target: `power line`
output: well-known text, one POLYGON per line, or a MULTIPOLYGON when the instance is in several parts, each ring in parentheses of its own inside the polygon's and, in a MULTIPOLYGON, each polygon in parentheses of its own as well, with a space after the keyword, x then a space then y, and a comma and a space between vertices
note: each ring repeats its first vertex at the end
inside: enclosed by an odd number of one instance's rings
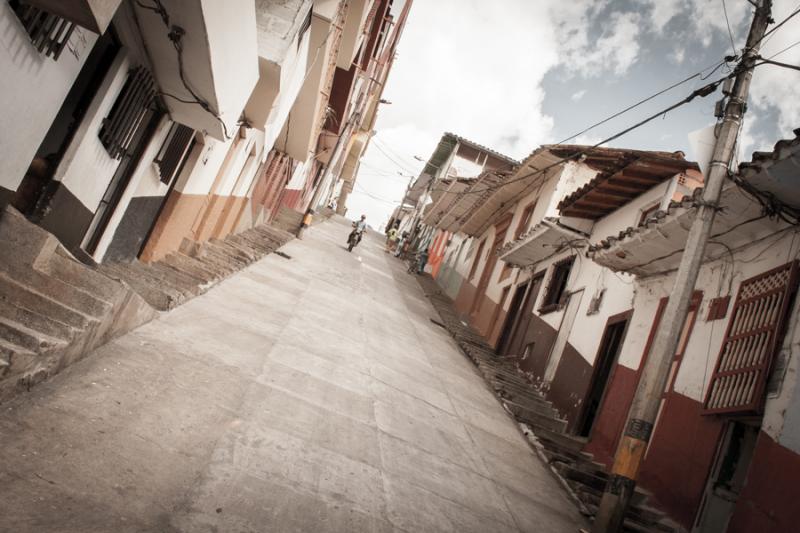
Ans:
MULTIPOLYGON (((735 50, 735 46, 726 10, 725 0, 722 0, 732 46, 734 50, 732 56, 727 56, 721 61, 708 66, 693 74, 623 109, 577 133, 566 138, 555 144, 563 144, 598 127, 647 102, 663 94, 700 76, 703 80, 708 78, 721 67, 737 58, 735 50), (703 76, 703 72, 709 69, 712 69, 709 73, 703 76)), ((800 12, 800 5, 794 11, 763 36, 766 37, 772 34, 800 12)), ((800 41, 789 47, 790 48, 800 44, 800 41)), ((779 54, 787 50, 783 49, 779 54)))
POLYGON ((704 97, 714 93, 719 85, 726 80, 735 77, 741 70, 754 68, 764 62, 749 67, 737 68, 732 73, 707 84, 695 90, 682 100, 646 117, 646 118, 599 142, 586 148, 586 150, 580 150, 570 156, 564 157, 542 168, 514 179, 481 189, 463 191, 458 195, 475 194, 489 192, 543 173, 550 169, 567 162, 577 159, 583 155, 585 151, 592 150, 619 138, 668 113, 694 100, 697 96, 704 97))
POLYGON ((407 168, 407 167, 396 160, 385 151, 381 147, 379 143, 372 144, 378 149, 380 153, 384 155, 387 159, 396 165, 404 171, 413 173, 416 172, 407 168))
POLYGON ((363 194, 375 200, 391 204, 399 204, 400 202, 396 200, 389 200, 375 195, 363 188, 360 184, 356 182, 355 185, 358 190, 363 194))
POLYGON ((410 166, 416 166, 418 162, 414 157, 401 154, 390 147, 386 142, 380 139, 377 135, 373 137, 373 141, 377 142, 382 147, 388 151, 391 154, 395 156, 399 159, 405 163, 409 161, 413 161, 410 166), (408 161, 403 161, 405 159, 408 161))
POLYGON ((727 59, 711 65, 651 95, 640 100, 635 103, 588 127, 583 130, 568 137, 555 144, 563 144, 600 126, 662 95, 669 91, 682 85, 702 75, 703 72, 713 67, 713 69, 708 75, 712 74, 718 69, 727 62, 727 59))
POLYGON ((729 19, 725 0, 721 0, 725 19, 732 49, 733 55, 736 55, 736 49, 733 35, 729 19))

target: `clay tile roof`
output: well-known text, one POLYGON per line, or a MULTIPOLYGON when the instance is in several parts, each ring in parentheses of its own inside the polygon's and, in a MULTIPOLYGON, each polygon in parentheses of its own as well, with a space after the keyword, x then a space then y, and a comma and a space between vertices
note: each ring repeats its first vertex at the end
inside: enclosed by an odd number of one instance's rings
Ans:
POLYGON ((793 130, 796 138, 779 140, 774 146, 773 150, 769 152, 754 152, 751 157, 751 161, 739 163, 739 173, 742 177, 747 178, 763 172, 779 161, 793 157, 797 159, 800 152, 800 128, 793 130))
POLYGON ((682 152, 666 152, 608 148, 597 148, 575 145, 551 145, 547 147, 552 153, 561 157, 571 157, 577 154, 582 154, 578 160, 599 172, 596 177, 563 199, 558 206, 562 216, 570 216, 595 220, 607 215, 653 187, 674 176, 690 169, 699 171, 698 164, 686 161, 682 152))
POLYGON ((689 209, 695 206, 697 200, 702 198, 703 188, 695 188, 691 195, 685 195, 679 200, 671 200, 666 209, 654 211, 643 221, 637 226, 630 226, 623 229, 615 235, 609 236, 595 244, 591 244, 588 248, 587 253, 590 254, 601 250, 610 248, 616 243, 627 240, 637 234, 653 228, 659 225, 669 217, 673 216, 680 210, 684 210, 689 209))

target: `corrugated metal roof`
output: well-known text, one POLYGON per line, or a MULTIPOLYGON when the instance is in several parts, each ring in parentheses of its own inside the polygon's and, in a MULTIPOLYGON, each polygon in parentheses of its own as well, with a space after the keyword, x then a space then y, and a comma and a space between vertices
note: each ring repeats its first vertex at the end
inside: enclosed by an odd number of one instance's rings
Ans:
POLYGON ((455 179, 443 180, 439 182, 439 187, 443 187, 446 183, 446 188, 435 188, 431 195, 433 202, 433 206, 428 214, 423 220, 424 224, 433 226, 437 226, 445 214, 453 205, 458 200, 460 193, 467 189, 476 179, 455 179))
MULTIPOLYGON (((479 197, 472 203, 470 210, 461 217, 461 222, 456 231, 461 231, 471 236, 481 235, 503 212, 510 202, 514 202, 522 196, 530 192, 548 177, 538 171, 557 162, 560 158, 549 151, 544 146, 533 153, 516 169, 497 183, 480 194, 474 194, 479 197)), ((553 172, 560 171, 560 167, 555 167, 553 172)))
POLYGON ((442 218, 438 225, 440 229, 452 232, 457 232, 462 220, 471 210, 476 203, 480 201, 483 193, 476 192, 474 191, 489 190, 501 183, 504 177, 494 172, 486 171, 481 174, 458 198, 453 204, 447 212, 443 214, 442 218))

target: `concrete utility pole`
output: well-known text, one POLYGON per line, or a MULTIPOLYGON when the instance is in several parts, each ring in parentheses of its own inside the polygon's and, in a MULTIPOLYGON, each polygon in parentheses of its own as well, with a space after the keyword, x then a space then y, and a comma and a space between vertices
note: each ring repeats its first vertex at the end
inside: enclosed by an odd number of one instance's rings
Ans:
POLYGON ((636 481, 651 435, 672 362, 684 324, 717 209, 721 191, 727 177, 746 104, 751 79, 761 42, 771 18, 771 0, 760 0, 756 9, 743 54, 728 102, 713 153, 709 174, 706 179, 701 203, 689 232, 685 248, 670 297, 644 368, 629 414, 628 423, 621 438, 612 469, 592 529, 593 533, 610 533, 620 531, 628 504, 635 488, 636 481))

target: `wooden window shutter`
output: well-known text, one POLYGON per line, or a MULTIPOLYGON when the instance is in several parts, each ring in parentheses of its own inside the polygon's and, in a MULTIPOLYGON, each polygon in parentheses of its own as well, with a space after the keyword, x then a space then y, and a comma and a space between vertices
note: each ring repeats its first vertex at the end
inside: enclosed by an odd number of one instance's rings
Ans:
POLYGON ((156 94, 156 86, 151 74, 145 67, 140 66, 131 70, 123 87, 108 115, 104 120, 99 135, 101 142, 111 156, 116 159, 120 159, 127 153, 137 127, 144 117, 156 94))
POLYGON ((762 410, 765 388, 773 359, 780 346, 793 295, 797 288, 798 263, 794 261, 742 282, 728 324, 726 333, 704 403, 703 414, 757 414, 762 410))

